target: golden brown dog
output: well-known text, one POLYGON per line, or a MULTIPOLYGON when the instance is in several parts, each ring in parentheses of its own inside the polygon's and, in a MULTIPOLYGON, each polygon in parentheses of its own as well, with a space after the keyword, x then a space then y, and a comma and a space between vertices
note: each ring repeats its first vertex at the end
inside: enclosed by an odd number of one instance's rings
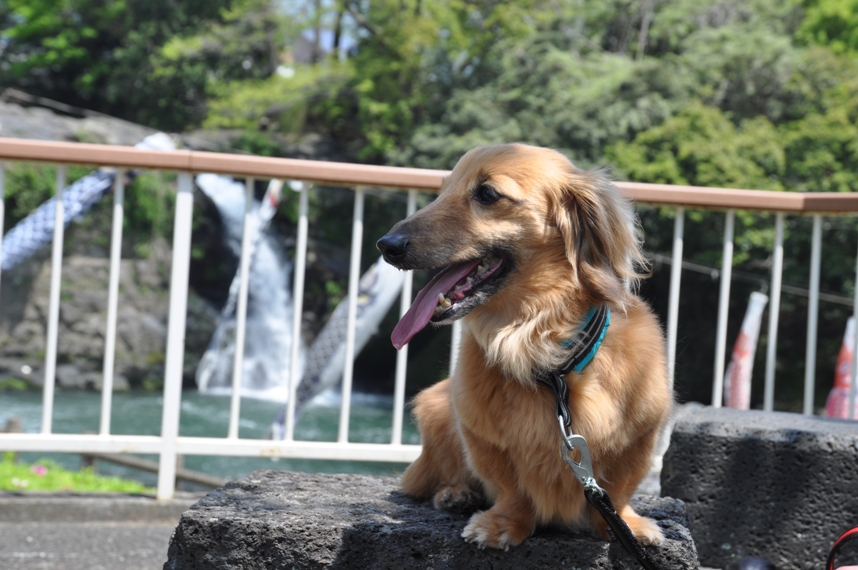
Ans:
POLYGON ((659 324, 649 308, 631 291, 644 265, 633 208, 601 173, 581 171, 556 151, 516 144, 474 149, 465 155, 444 182, 438 199, 397 225, 377 243, 387 261, 402 269, 446 268, 422 290, 391 336, 398 349, 430 321, 439 325, 465 317, 458 363, 450 378, 420 393, 415 400, 415 414, 424 445, 421 456, 403 473, 402 488, 410 496, 433 499, 436 508, 462 512, 490 505, 487 510, 474 513, 461 536, 481 547, 507 548, 520 543, 540 524, 589 525, 607 539, 606 522, 585 500, 582 488, 560 456, 561 440, 553 394, 534 380, 536 374, 561 367, 570 354, 560 343, 574 336, 591 307, 605 303, 612 310, 611 324, 595 357, 583 371, 566 375, 574 431, 584 436, 589 444, 596 478, 639 540, 646 544, 659 544, 664 536, 654 521, 637 515, 627 501, 649 469, 658 435, 671 410, 672 398, 667 380, 664 342, 659 324))

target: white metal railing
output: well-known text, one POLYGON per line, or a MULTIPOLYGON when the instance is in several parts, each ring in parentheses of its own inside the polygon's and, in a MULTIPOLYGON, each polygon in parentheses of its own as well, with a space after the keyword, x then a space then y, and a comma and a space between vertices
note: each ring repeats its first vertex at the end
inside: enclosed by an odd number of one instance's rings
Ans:
POLYGON ((668 377, 670 382, 671 390, 673 390, 677 336, 681 271, 681 261, 683 257, 685 208, 680 207, 676 209, 672 255, 674 262, 671 267, 670 285, 667 328, 668 326, 668 333, 667 337, 668 347, 667 361, 668 365, 668 377))
POLYGON ((56 193, 54 227, 52 247, 52 270, 51 274, 46 354, 42 426, 42 434, 51 434, 53 412, 54 390, 57 354, 60 290, 62 263, 62 250, 64 234, 64 226, 62 222, 64 215, 64 206, 60 196, 65 186, 66 174, 64 166, 58 166, 56 176, 56 193))
POLYGON ((735 210, 727 210, 725 218, 725 229, 723 243, 721 277, 719 295, 719 310, 716 333, 715 364, 712 401, 720 404, 723 400, 723 383, 726 351, 727 323, 727 309, 729 305, 729 300, 732 272, 733 242, 735 215, 735 210))
POLYGON ((103 373, 102 402, 99 435, 106 436, 110 434, 115 351, 118 308, 119 284, 123 222, 124 216, 124 171, 120 170, 116 176, 114 188, 114 197, 111 236, 110 269, 108 288, 108 306, 103 373))
POLYGON ((304 282, 306 263, 306 255, 308 232, 308 184, 301 184, 299 203, 299 211, 293 291, 294 310, 292 328, 292 340, 290 359, 290 386, 285 423, 285 441, 294 441, 295 405, 297 383, 291 380, 299 377, 299 356, 300 344, 298 340, 301 334, 301 317, 303 306, 304 282))
MULTIPOLYGON (((397 188, 407 190, 407 216, 415 211, 417 191, 437 191, 446 172, 178 151, 162 152, 84 144, 36 142, 0 139, 0 160, 35 160, 59 164, 56 183, 58 196, 65 185, 65 163, 94 163, 126 169, 172 170, 178 173, 174 231, 162 425, 159 436, 114 435, 110 424, 119 285, 120 248, 122 237, 124 188, 121 174, 116 177, 112 222, 108 308, 100 429, 98 434, 54 434, 52 426, 63 243, 62 200, 56 201, 41 434, 0 434, 0 449, 15 451, 98 453, 142 453, 159 455, 158 497, 165 500, 173 495, 178 455, 217 455, 408 462, 418 457, 420 446, 402 444, 402 433, 407 364, 407 346, 397 354, 391 441, 385 444, 348 442, 355 337, 354 333, 363 228, 364 194, 367 187, 397 188), (308 224, 308 190, 312 181, 350 187, 355 191, 348 298, 348 330, 338 433, 335 443, 294 440, 295 382, 291 382, 284 441, 241 439, 239 435, 241 362, 247 305, 251 194, 253 178, 278 178, 300 182, 300 191, 294 278, 293 338, 290 381, 298 378, 298 353, 305 280, 308 224), (239 266, 241 278, 237 311, 237 341, 227 438, 179 436, 179 426, 191 239, 194 172, 216 172, 246 177, 245 222, 239 266)), ((822 233, 820 211, 833 214, 858 213, 858 195, 794 194, 619 183, 625 194, 638 202, 676 207, 667 330, 671 380, 675 358, 686 208, 725 210, 725 221, 713 388, 713 405, 720 406, 722 396, 735 215, 737 209, 776 211, 776 226, 765 381, 765 410, 773 408, 776 346, 783 257, 784 214, 813 214, 813 225, 804 413, 812 414, 819 292, 819 270, 822 233)), ((412 299, 412 278, 406 275, 399 312, 405 313, 412 299)), ((0 234, 2 230, 4 169, 0 166, 0 234)), ((451 352, 452 369, 461 328, 454 326, 451 352)), ((851 402, 856 398, 853 384, 851 402)), ((858 361, 853 359, 853 375, 858 361)))

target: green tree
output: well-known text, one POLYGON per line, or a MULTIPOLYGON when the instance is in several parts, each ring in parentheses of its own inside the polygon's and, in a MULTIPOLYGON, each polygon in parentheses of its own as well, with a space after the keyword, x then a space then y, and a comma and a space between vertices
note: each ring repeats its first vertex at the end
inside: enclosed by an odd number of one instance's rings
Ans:
POLYGON ((435 114, 416 129, 411 139, 399 153, 392 155, 396 162, 421 166, 450 167, 462 152, 479 144, 494 144, 514 140, 558 148, 583 167, 598 165, 603 162, 602 147, 612 141, 633 137, 638 132, 659 124, 684 104, 689 90, 681 79, 683 71, 654 61, 644 61, 637 64, 630 58, 600 51, 579 53, 554 45, 551 33, 498 44, 489 56, 498 62, 494 79, 475 89, 465 88, 454 89, 444 106, 435 110, 435 114))
POLYGON ((74 105, 96 110, 162 129, 178 130, 199 124, 206 114, 206 100, 211 95, 212 80, 263 77, 269 75, 276 65, 276 17, 268 0, 109 0, 8 0, 2 24, 3 47, 0 56, 0 80, 3 84, 74 105))
POLYGON ((631 143, 620 141, 606 148, 607 157, 627 177, 632 180, 669 184, 762 189, 782 189, 780 182, 785 170, 785 154, 779 133, 765 117, 743 120, 737 128, 719 109, 693 102, 662 124, 640 133, 631 143))
MULTIPOLYGON (((476 86, 489 74, 494 43, 507 37, 526 37, 538 21, 547 18, 548 3, 535 0, 513 3, 455 0, 439 2, 373 0, 365 3, 343 1, 332 4, 336 17, 330 19, 316 13, 309 18, 312 22, 331 21, 337 26, 354 29, 357 45, 350 57, 341 64, 326 58, 310 68, 298 66, 296 77, 283 80, 274 77, 262 83, 230 86, 221 96, 216 108, 230 117, 244 117, 257 125, 267 110, 279 128, 291 132, 293 127, 315 129, 344 142, 357 159, 374 162, 384 161, 409 138, 417 125, 425 124, 455 86, 476 86), (248 113, 238 102, 263 98, 268 109, 258 106, 248 113), (279 89, 283 90, 283 101, 277 103, 270 98, 279 89)), ((268 127, 272 121, 267 118, 262 121, 268 127)), ((214 124, 220 119, 212 118, 208 124, 214 124)))
POLYGON ((806 0, 804 3, 806 14, 796 34, 799 40, 826 46, 836 53, 858 54, 858 0, 806 0))
POLYGON ((726 113, 732 121, 763 115, 774 123, 802 115, 815 96, 808 83, 822 79, 805 60, 803 51, 792 45, 791 35, 798 24, 800 10, 795 2, 704 3, 681 0, 673 2, 630 2, 620 0, 597 4, 587 3, 535 19, 531 33, 499 39, 485 56, 477 81, 470 83, 450 74, 433 73, 440 65, 426 69, 434 75, 454 78, 441 85, 410 137, 387 155, 394 163, 450 167, 460 153, 473 145, 517 140, 559 148, 582 166, 604 165, 604 148, 619 141, 631 141, 637 134, 662 123, 694 99, 726 113), (806 76, 803 81, 795 80, 798 71, 806 76))

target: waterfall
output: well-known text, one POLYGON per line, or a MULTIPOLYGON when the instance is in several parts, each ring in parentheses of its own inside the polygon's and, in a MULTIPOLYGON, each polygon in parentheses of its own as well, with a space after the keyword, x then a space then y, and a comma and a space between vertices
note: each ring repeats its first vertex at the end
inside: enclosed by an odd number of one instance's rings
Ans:
MULTIPOLYGON (((248 286, 248 302, 241 396, 285 402, 288 398, 290 359, 292 343, 291 332, 293 313, 292 297, 289 289, 292 266, 283 248, 275 237, 267 233, 266 229, 279 201, 279 194, 273 195, 271 186, 263 202, 254 204, 254 214, 251 218, 252 244, 248 286)), ((223 309, 211 342, 195 373, 199 392, 211 394, 229 394, 231 390, 235 345, 238 280, 236 276, 230 289, 230 296, 223 309)), ((245 185, 227 177, 210 174, 197 175, 197 184, 218 208, 223 221, 226 241, 236 255, 240 255, 244 207, 245 185)))

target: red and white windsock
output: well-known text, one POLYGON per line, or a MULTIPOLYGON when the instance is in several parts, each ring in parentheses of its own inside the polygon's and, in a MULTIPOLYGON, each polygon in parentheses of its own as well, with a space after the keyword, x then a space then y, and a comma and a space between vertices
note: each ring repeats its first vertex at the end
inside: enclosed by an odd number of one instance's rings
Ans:
POLYGON ((725 372, 724 385, 724 406, 739 409, 750 409, 750 393, 752 372, 763 312, 768 302, 768 296, 755 291, 750 297, 748 307, 738 336, 732 352, 731 360, 725 372))
MULTIPOLYGON (((833 418, 848 418, 851 373, 855 332, 855 321, 853 316, 848 319, 846 330, 838 357, 835 372, 834 386, 830 392, 826 402, 826 416, 833 418)), ((856 405, 856 413, 854 417, 858 417, 858 405, 856 405)))

